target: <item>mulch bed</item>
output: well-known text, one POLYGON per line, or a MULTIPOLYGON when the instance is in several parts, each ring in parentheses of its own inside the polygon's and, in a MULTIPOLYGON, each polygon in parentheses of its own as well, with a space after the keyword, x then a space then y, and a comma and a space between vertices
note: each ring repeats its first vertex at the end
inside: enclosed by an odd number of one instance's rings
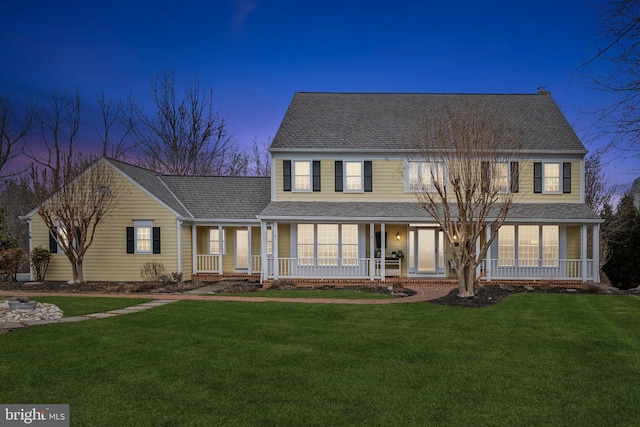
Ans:
POLYGON ((475 296, 470 298, 464 298, 458 297, 458 289, 454 289, 444 297, 428 302, 442 305, 459 307, 474 308, 480 308, 490 306, 496 304, 501 301, 507 296, 518 293, 550 293, 573 294, 604 294, 627 295, 640 295, 640 289, 622 290, 618 290, 610 287, 594 285, 588 286, 580 286, 573 288, 546 286, 521 286, 501 285, 498 284, 494 285, 485 285, 480 288, 475 290, 475 296))
POLYGON ((65 282, 46 281, 44 282, 4 282, 0 283, 0 290, 7 291, 52 292, 80 293, 174 293, 185 292, 202 286, 202 283, 195 282, 169 283, 163 284, 152 282, 90 282, 78 284, 69 284, 65 282))

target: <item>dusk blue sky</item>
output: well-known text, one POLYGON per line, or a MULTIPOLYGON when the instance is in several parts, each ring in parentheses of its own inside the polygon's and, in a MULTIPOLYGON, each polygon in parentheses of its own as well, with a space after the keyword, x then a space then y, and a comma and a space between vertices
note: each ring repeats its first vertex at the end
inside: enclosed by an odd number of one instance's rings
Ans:
MULTIPOLYGON (((580 65, 595 54, 598 1, 371 1, 288 1, 246 0, 197 1, 59 1, 5 1, 0 18, 0 93, 10 93, 15 100, 46 94, 53 88, 78 88, 87 106, 94 108, 96 92, 104 90, 107 96, 123 100, 130 92, 135 100, 144 104, 155 73, 174 72, 178 82, 185 83, 199 74, 201 82, 214 91, 215 105, 233 128, 236 142, 248 146, 255 137, 261 141, 273 136, 295 91, 463 93, 535 93, 540 85, 546 87, 589 149, 595 145, 587 138, 594 111, 606 104, 606 95, 589 88, 585 79, 575 74, 580 65)), ((615 182, 630 183, 638 174, 632 163, 613 160, 615 182)), ((93 143, 91 131, 85 131, 83 143, 88 147, 93 143)))

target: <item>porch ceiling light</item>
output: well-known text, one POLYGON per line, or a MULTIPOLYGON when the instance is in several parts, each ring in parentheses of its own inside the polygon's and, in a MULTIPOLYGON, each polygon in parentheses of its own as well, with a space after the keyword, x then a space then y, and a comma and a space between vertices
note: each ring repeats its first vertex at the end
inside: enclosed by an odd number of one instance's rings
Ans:
POLYGON ((396 239, 399 240, 401 239, 401 236, 399 231, 397 231, 396 235, 396 239))

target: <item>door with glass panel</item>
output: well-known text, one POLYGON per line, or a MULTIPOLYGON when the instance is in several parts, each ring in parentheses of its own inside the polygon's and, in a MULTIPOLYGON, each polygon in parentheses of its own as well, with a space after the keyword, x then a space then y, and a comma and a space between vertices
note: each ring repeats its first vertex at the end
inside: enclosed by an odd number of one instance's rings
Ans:
POLYGON ((444 233, 436 228, 409 228, 409 246, 408 250, 409 254, 408 265, 408 273, 432 275, 445 275, 445 264, 444 233))
POLYGON ((236 230, 235 253, 235 270, 248 270, 249 264, 249 237, 248 230, 243 229, 236 230))

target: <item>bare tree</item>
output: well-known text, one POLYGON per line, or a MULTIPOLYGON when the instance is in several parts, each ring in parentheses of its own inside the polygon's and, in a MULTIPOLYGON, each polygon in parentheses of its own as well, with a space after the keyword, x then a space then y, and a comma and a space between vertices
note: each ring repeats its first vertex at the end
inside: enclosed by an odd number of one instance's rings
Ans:
POLYGON ((107 99, 104 92, 97 94, 97 101, 101 116, 101 127, 96 129, 99 138, 102 144, 102 156, 112 158, 118 160, 125 160, 129 151, 133 148, 131 138, 133 129, 135 125, 134 116, 135 107, 130 97, 126 103, 111 99, 107 99))
POLYGON ((33 127, 34 119, 32 111, 27 109, 24 119, 17 119, 12 110, 10 95, 0 96, 0 177, 3 176, 3 170, 7 164, 21 153, 23 143, 25 138, 33 127))
POLYGON ((137 120, 141 126, 136 127, 134 134, 143 156, 141 163, 145 166, 160 172, 178 175, 223 175, 236 165, 229 165, 231 138, 226 122, 213 107, 213 95, 212 91, 202 87, 197 76, 181 97, 177 92, 175 78, 167 73, 158 76, 151 86, 151 98, 155 111, 151 115, 137 109, 137 120))
POLYGON ((600 134, 607 134, 612 137, 610 146, 617 148, 640 153, 639 139, 640 129, 640 2, 636 0, 611 0, 604 4, 600 9, 601 28, 597 45, 598 52, 580 67, 580 72, 586 74, 592 86, 610 94, 611 98, 609 105, 600 111, 601 118, 597 126, 600 134))
POLYGON ((37 213, 50 231, 51 235, 70 261, 72 267, 73 283, 84 283, 83 266, 86 253, 93 242, 97 227, 118 205, 123 197, 125 189, 120 183, 117 172, 103 160, 99 161, 78 176, 74 166, 84 159, 64 159, 59 171, 45 166, 33 165, 30 171, 30 179, 33 186, 33 203, 37 208, 37 213), (54 175, 60 172, 60 176, 54 175))
POLYGON ((271 138, 269 138, 265 141, 261 142, 254 138, 252 145, 252 150, 250 158, 251 170, 251 174, 255 176, 260 176, 269 177, 271 173, 271 158, 269 153, 269 149, 271 144, 271 138))
MULTIPOLYGON (((616 192, 615 186, 609 185, 603 166, 602 151, 596 150, 587 155, 585 162, 585 203, 600 215, 605 216, 605 208, 611 206, 612 202, 612 197, 616 192)), ((610 247, 609 243, 612 233, 618 231, 614 222, 609 221, 606 227, 602 227, 599 236, 599 251, 600 269, 606 264, 610 256, 610 247)), ((593 232, 590 228, 588 231, 588 241, 591 242, 593 238, 593 232)), ((588 244, 589 251, 593 245, 588 244)))
POLYGON ((73 169, 77 173, 82 170, 86 163, 77 163, 79 157, 75 155, 75 142, 80 126, 81 103, 78 89, 73 91, 53 89, 49 97, 36 109, 36 120, 41 130, 42 144, 27 145, 23 151, 35 164, 48 170, 48 181, 54 190, 60 188, 66 177, 73 169))
POLYGON ((414 170, 409 173, 407 185, 411 188, 422 207, 442 228, 452 252, 452 261, 458 280, 460 297, 474 296, 474 284, 478 281, 477 268, 485 257, 500 227, 504 222, 518 190, 518 163, 520 135, 515 129, 509 127, 499 114, 486 108, 475 99, 461 105, 449 106, 439 111, 427 111, 412 139, 411 148, 415 155, 408 160, 414 170))

